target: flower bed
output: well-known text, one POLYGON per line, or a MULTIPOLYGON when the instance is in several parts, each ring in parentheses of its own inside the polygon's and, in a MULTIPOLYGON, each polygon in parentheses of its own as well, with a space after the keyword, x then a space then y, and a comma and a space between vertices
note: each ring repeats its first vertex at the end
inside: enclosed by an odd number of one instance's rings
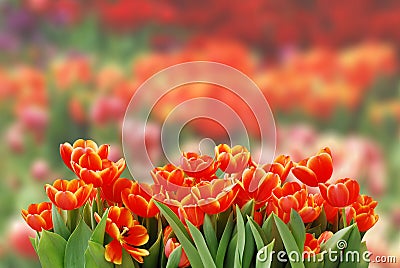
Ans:
POLYGON ((150 171, 154 184, 150 185, 120 177, 126 165, 124 159, 114 162, 108 159, 110 146, 106 144, 99 146, 91 140, 78 140, 72 145, 66 142, 60 146, 60 154, 66 166, 74 172, 77 178, 70 180, 58 179, 51 185, 46 183, 45 190, 50 201, 30 205, 27 210, 22 209, 22 215, 30 227, 37 231, 37 236, 31 240, 43 267, 113 267, 118 264, 127 267, 281 267, 287 265, 294 267, 335 267, 339 264, 359 262, 360 267, 368 267, 368 250, 361 237, 379 220, 373 209, 378 205, 371 197, 360 194, 360 188, 357 181, 349 178, 339 179, 332 183, 327 183, 333 173, 332 156, 329 148, 324 148, 315 155, 295 163, 286 155, 278 156, 272 163, 258 164, 253 161, 249 150, 239 145, 233 147, 223 144, 216 147, 214 156, 183 153, 179 167, 169 164, 150 171), (290 171, 299 181, 285 181, 290 171), (360 257, 357 262, 353 255, 360 257), (318 189, 311 193, 310 188, 318 189))

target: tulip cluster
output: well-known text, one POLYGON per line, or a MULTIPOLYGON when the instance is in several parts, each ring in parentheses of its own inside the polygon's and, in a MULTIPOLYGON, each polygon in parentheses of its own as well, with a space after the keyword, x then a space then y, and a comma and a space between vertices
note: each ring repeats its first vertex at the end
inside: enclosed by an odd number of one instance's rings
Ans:
POLYGON ((256 163, 247 149, 239 144, 233 147, 223 144, 215 146, 215 156, 203 155, 192 152, 182 152, 179 166, 170 164, 152 169, 148 174, 153 178, 154 184, 147 184, 120 177, 125 167, 124 159, 114 162, 108 159, 109 145, 98 146, 94 141, 79 139, 73 145, 65 143, 60 146, 60 154, 65 164, 78 178, 70 180, 58 179, 44 188, 51 202, 31 205, 21 213, 28 225, 38 232, 37 242, 32 242, 41 258, 41 239, 47 239, 50 230, 60 235, 59 239, 65 239, 69 243, 73 243, 74 233, 88 231, 88 252, 94 251, 90 243, 95 241, 103 254, 102 261, 117 264, 135 261, 144 265, 161 262, 160 256, 179 267, 195 266, 196 258, 186 239, 194 239, 196 246, 203 231, 210 248, 218 246, 210 242, 210 231, 216 240, 219 232, 209 228, 224 223, 229 230, 228 225, 236 221, 239 236, 240 223, 243 219, 240 211, 246 212, 248 224, 252 225, 255 241, 257 242, 255 230, 266 227, 273 217, 276 224, 292 226, 297 219, 304 231, 304 254, 318 254, 321 246, 325 243, 339 230, 351 225, 357 227, 360 232, 365 232, 375 224, 379 217, 373 212, 378 203, 370 197, 360 194, 360 187, 356 180, 349 178, 330 180, 333 172, 332 155, 330 148, 323 148, 315 155, 295 163, 289 156, 280 155, 271 163, 256 163))

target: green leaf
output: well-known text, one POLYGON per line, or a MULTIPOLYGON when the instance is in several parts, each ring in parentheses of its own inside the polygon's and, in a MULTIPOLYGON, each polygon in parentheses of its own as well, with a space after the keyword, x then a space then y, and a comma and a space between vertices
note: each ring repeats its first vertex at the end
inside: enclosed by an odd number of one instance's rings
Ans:
POLYGON ((35 251, 37 252, 38 244, 38 240, 37 236, 35 237, 29 237, 31 243, 35 251))
POLYGON ((170 225, 178 239, 184 249, 189 261, 193 267, 199 268, 204 267, 201 260, 200 256, 192 242, 192 241, 184 226, 177 216, 174 213, 174 212, 165 205, 159 202, 155 201, 156 204, 162 214, 166 219, 170 225))
POLYGON ((369 264, 369 261, 365 260, 365 257, 363 257, 366 251, 367 252, 368 250, 366 244, 366 243, 364 240, 361 244, 360 249, 360 254, 361 258, 359 264, 358 262, 357 268, 368 268, 369 264))
POLYGON ((216 258, 216 266, 219 268, 223 268, 223 267, 225 256, 229 243, 232 233, 234 227, 234 223, 232 219, 233 218, 233 214, 231 213, 229 217, 223 233, 218 247, 216 258))
POLYGON ((100 267, 105 268, 112 268, 115 266, 111 263, 106 261, 105 257, 105 249, 102 244, 97 243, 93 241, 88 241, 88 248, 86 249, 85 256, 85 268, 96 268, 100 267))
POLYGON ((86 224, 82 218, 78 225, 73 232, 70 237, 65 248, 64 267, 69 268, 75 268, 80 267, 84 268, 85 260, 84 253, 88 246, 88 241, 92 234, 91 230, 86 224))
POLYGON ((218 243, 216 234, 214 229, 209 215, 207 214, 206 214, 204 219, 203 228, 204 234, 210 253, 214 260, 216 259, 216 256, 218 248, 218 243))
POLYGON ((115 265, 116 267, 121 268, 128 268, 137 267, 136 261, 135 263, 132 258, 128 252, 124 249, 122 249, 122 263, 119 265, 115 265))
POLYGON ((57 207, 53 204, 52 207, 52 216, 53 226, 54 232, 58 234, 64 238, 65 240, 69 240, 68 239, 71 234, 70 230, 67 227, 62 217, 58 211, 57 207))
POLYGON ((353 225, 354 227, 351 232, 347 241, 347 245, 344 249, 344 257, 343 262, 340 262, 339 268, 345 268, 349 266, 350 264, 355 263, 359 264, 362 258, 361 245, 361 236, 359 231, 357 227, 357 225, 353 225))
POLYGON ((150 247, 149 252, 150 253, 149 256, 144 257, 144 262, 142 267, 145 268, 161 267, 159 265, 160 254, 163 254, 163 252, 160 252, 161 247, 162 235, 162 230, 160 230, 158 236, 158 237, 154 244, 150 247))
POLYGON ((302 219, 300 215, 293 209, 291 210, 290 221, 288 222, 288 226, 292 233, 298 247, 299 251, 299 252, 303 252, 305 239, 305 227, 302 219))
POLYGON ((253 237, 255 241, 257 248, 257 250, 261 250, 267 242, 266 237, 264 239, 263 236, 265 236, 264 232, 254 220, 248 216, 248 221, 250 225, 251 230, 253 234, 253 237))
POLYGON ((209 267, 216 268, 216 266, 209 250, 208 249, 207 245, 203 236, 199 230, 188 220, 186 220, 186 222, 194 241, 198 251, 203 264, 205 267, 209 267))
MULTIPOLYGON (((347 241, 352 231, 355 227, 355 225, 351 225, 338 231, 328 240, 325 243, 321 245, 321 252, 325 251, 327 252, 331 251, 333 253, 334 251, 338 252, 339 251, 338 244, 340 241, 347 241)), ((325 254, 324 257, 324 268, 329 268, 338 267, 339 261, 339 256, 337 255, 336 254, 337 260, 333 261, 332 258, 329 258, 329 254, 325 254)), ((331 255, 335 256, 334 254, 331 255)))
POLYGON ((104 242, 104 237, 106 225, 106 221, 108 217, 109 210, 107 209, 103 215, 103 216, 98 224, 94 230, 90 238, 91 241, 98 243, 102 245, 104 242))
POLYGON ((238 257, 237 250, 237 242, 238 238, 237 233, 233 235, 231 239, 228 247, 226 252, 226 256, 224 261, 224 265, 221 267, 234 267, 235 260, 235 256, 238 257))
POLYGON ((300 251, 296 243, 296 241, 289 229, 287 225, 277 216, 273 213, 274 220, 277 228, 281 237, 287 253, 288 253, 290 263, 292 268, 300 268, 300 267, 304 268, 304 264, 301 262, 295 260, 295 258, 290 258, 290 256, 293 256, 293 253, 296 252, 296 257, 301 258, 303 250, 300 251))
POLYGON ((247 215, 253 217, 254 215, 254 211, 255 203, 253 199, 249 200, 241 209, 242 210, 240 210, 244 218, 245 216, 245 219, 247 215))
POLYGON ((177 268, 179 265, 180 260, 182 252, 182 248, 181 245, 180 245, 172 251, 171 255, 169 256, 168 261, 166 267, 167 268, 177 268))
POLYGON ((236 255, 237 253, 240 261, 241 263, 243 259, 243 254, 245 247, 245 227, 243 217, 240 210, 238 206, 236 204, 237 228, 237 236, 238 234, 237 242, 236 255))
POLYGON ((45 268, 64 267, 64 255, 65 249, 67 242, 64 238, 57 234, 44 230, 43 229, 42 235, 39 241, 37 253, 42 267, 45 268))
POLYGON ((272 242, 262 248, 257 252, 256 259, 256 268, 270 268, 272 264, 272 253, 274 246, 275 240, 272 240, 272 242))
POLYGON ((254 254, 256 249, 255 243, 250 225, 249 221, 247 221, 245 228, 245 249, 243 255, 242 266, 240 267, 246 268, 250 267, 250 265, 252 262, 254 258, 254 254))

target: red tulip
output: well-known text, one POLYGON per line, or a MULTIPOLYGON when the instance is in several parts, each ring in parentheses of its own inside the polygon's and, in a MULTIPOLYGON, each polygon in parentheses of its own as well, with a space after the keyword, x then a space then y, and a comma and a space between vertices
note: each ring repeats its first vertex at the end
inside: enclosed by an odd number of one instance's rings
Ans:
POLYGON ((28 208, 27 210, 22 210, 21 214, 24 219, 30 227, 36 231, 41 232, 43 228, 45 230, 49 230, 53 228, 52 216, 51 214, 52 208, 52 204, 49 202, 41 202, 43 203, 35 204, 31 204, 28 208))
POLYGON ((143 184, 139 185, 137 182, 133 182, 130 188, 123 189, 121 194, 124 205, 131 211, 141 217, 147 218, 151 218, 155 216, 159 213, 159 210, 155 204, 153 196, 157 194, 153 189, 157 188, 154 184, 152 189, 151 186, 143 184))
POLYGON ((248 150, 243 146, 237 145, 231 148, 225 144, 221 144, 216 146, 215 150, 216 156, 216 160, 219 164, 219 168, 226 173, 230 174, 235 173, 241 173, 248 165, 250 161, 250 154, 248 150))
POLYGON ((45 188, 48 196, 51 201, 59 208, 65 210, 73 210, 78 208, 84 205, 89 198, 92 192, 93 186, 92 184, 86 184, 81 180, 76 179, 71 181, 59 179, 54 181, 53 185, 46 184, 45 188))
POLYGON ((322 184, 324 183, 319 183, 319 188, 322 196, 331 206, 338 207, 345 207, 354 203, 357 199, 359 194, 360 188, 358 182, 348 178, 340 179, 333 183, 332 184, 328 183, 322 184))
POLYGON ((213 176, 218 168, 218 164, 214 162, 213 158, 209 156, 205 155, 199 155, 195 153, 189 153, 183 153, 183 156, 181 158, 181 164, 180 166, 188 176, 195 178, 198 180, 212 180, 213 176))
POLYGON ((292 170, 293 175, 302 182, 307 185, 313 187, 317 187, 319 183, 325 183, 331 176, 333 172, 333 168, 331 152, 329 148, 323 148, 317 155, 303 160, 298 163, 292 170))
MULTIPOLYGON (((165 246, 165 254, 167 258, 169 258, 171 254, 176 248, 180 246, 180 243, 175 241, 177 240, 174 238, 169 238, 166 243, 165 246)), ((181 249, 182 251, 180 261, 178 265, 179 268, 187 267, 191 264, 190 263, 183 248, 181 249)))
POLYGON ((319 244, 317 239, 315 238, 313 234, 307 233, 306 232, 306 237, 304 245, 304 253, 303 253, 305 257, 312 256, 319 253, 320 251, 320 244, 319 244))
MULTIPOLYGON (((147 243, 149 236, 145 227, 139 224, 139 222, 134 219, 129 209, 113 206, 109 208, 108 217, 106 223, 106 231, 113 239, 105 248, 105 259, 110 262, 121 265, 122 261, 122 248, 124 248, 134 259, 140 263, 143 263, 143 257, 149 255, 149 251, 137 247, 141 246, 147 243)), ((100 216, 96 212, 95 216, 97 223, 101 220, 100 216)))

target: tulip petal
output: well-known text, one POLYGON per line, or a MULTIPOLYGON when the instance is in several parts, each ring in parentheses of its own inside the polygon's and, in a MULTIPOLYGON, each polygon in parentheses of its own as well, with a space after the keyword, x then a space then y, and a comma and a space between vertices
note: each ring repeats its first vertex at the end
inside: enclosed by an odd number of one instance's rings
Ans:
POLYGON ((122 264, 122 247, 118 240, 114 240, 105 246, 105 259, 109 262, 111 262, 115 264, 122 264))

